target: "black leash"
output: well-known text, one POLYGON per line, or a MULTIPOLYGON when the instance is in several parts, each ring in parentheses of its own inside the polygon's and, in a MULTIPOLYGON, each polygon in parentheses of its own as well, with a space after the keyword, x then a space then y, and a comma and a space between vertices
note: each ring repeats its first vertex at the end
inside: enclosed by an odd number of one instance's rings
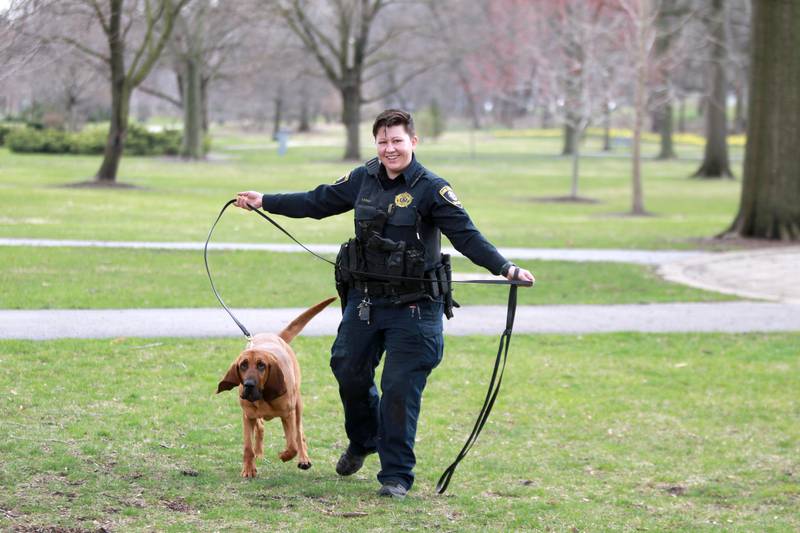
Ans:
MULTIPOLYGON (((447 468, 440 478, 435 489, 438 494, 442 494, 446 491, 457 466, 464 458, 475 443, 485 424, 497 398, 505 369, 517 304, 517 286, 531 286, 532 283, 516 279, 512 280, 501 280, 487 279, 485 280, 451 280, 450 283, 461 283, 509 285, 506 327, 500 338, 500 342, 490 382, 483 405, 469 437, 453 463, 447 468)), ((233 198, 224 205, 208 234, 204 248, 204 258, 206 269, 214 294, 221 305, 234 321, 248 340, 252 337, 248 330, 233 314, 223 301, 214 284, 208 264, 208 246, 213 232, 217 224, 228 207, 237 201, 233 198)), ((309 249, 299 241, 279 224, 263 212, 251 205, 247 204, 250 209, 266 220, 309 253, 317 258, 330 264, 336 268, 341 268, 333 262, 309 249)), ((416 278, 375 274, 351 270, 348 272, 380 280, 402 280, 421 281, 416 278)))
POLYGON ((214 284, 210 271, 208 261, 208 247, 213 231, 227 208, 237 200, 229 200, 224 206, 209 231, 204 247, 204 263, 213 292, 223 309, 227 312, 248 340, 249 342, 251 339, 251 334, 247 329, 234 315, 224 302, 218 292, 214 284))
POLYGON ((444 494, 458 465, 475 443, 487 420, 498 395, 506 364, 507 356, 514 323, 517 300, 517 285, 511 285, 509 291, 506 326, 501 338, 490 382, 483 405, 471 433, 463 447, 454 461, 444 472, 437 483, 435 491, 439 494, 444 494))

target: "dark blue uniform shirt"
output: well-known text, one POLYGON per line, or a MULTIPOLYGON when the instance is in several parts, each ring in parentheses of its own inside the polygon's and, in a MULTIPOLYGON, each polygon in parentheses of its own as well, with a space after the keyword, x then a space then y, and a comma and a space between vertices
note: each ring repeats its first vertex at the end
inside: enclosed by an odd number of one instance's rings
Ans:
POLYGON ((356 235, 358 235, 358 222, 374 217, 376 208, 389 212, 382 236, 396 241, 421 242, 425 249, 426 269, 433 268, 439 260, 441 233, 445 234, 456 249, 473 262, 484 267, 494 274, 499 274, 506 260, 475 226, 448 183, 421 165, 414 156, 405 171, 393 180, 389 180, 384 168, 376 158, 355 169, 332 184, 325 184, 305 193, 267 194, 263 195, 263 208, 268 212, 296 218, 309 217, 319 219, 355 209, 356 235))

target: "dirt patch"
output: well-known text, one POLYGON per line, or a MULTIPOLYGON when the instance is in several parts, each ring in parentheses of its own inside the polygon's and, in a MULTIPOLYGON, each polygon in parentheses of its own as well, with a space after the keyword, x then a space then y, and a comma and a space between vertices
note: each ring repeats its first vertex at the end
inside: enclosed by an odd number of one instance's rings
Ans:
POLYGON ((173 500, 167 500, 163 501, 164 505, 169 509, 173 511, 182 512, 189 512, 193 510, 186 502, 183 498, 178 498, 173 500))
POLYGON ((665 488, 666 492, 674 496, 680 496, 685 494, 687 489, 682 486, 676 485, 674 486, 670 486, 665 488))
POLYGON ((87 533, 95 530, 80 528, 57 526, 37 526, 31 525, 29 526, 15 526, 11 531, 18 533, 87 533))

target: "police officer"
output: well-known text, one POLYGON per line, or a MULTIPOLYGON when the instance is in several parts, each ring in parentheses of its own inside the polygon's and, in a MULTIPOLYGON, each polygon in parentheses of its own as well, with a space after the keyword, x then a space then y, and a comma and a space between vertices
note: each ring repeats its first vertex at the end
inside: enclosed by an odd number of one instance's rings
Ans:
POLYGON ((411 115, 393 108, 380 113, 372 126, 378 156, 329 185, 321 185, 308 193, 262 194, 252 191, 238 193, 236 206, 247 209, 247 204, 284 216, 322 218, 354 209, 356 237, 344 244, 337 260, 337 286, 343 299, 343 317, 331 351, 331 368, 338 382, 349 444, 336 465, 336 472, 344 477, 359 471, 368 455, 377 452, 382 466, 377 478, 382 485, 378 495, 402 499, 414 482, 415 455, 413 450, 422 393, 431 370, 440 363, 443 353, 442 316, 447 310, 449 284, 442 279, 446 257, 440 253, 441 232, 466 257, 497 275, 534 282, 532 274, 508 261, 480 234, 448 183, 422 166, 413 154, 418 140, 411 115), (375 369, 386 352, 380 396, 374 382, 375 369))

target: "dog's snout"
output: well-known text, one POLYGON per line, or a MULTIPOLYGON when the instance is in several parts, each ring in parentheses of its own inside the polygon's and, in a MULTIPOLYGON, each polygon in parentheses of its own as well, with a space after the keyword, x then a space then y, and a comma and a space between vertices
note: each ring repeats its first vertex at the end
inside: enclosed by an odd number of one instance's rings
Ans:
POLYGON ((257 385, 257 380, 253 378, 247 378, 242 381, 243 388, 241 398, 253 402, 260 400, 262 397, 261 392, 257 385))

